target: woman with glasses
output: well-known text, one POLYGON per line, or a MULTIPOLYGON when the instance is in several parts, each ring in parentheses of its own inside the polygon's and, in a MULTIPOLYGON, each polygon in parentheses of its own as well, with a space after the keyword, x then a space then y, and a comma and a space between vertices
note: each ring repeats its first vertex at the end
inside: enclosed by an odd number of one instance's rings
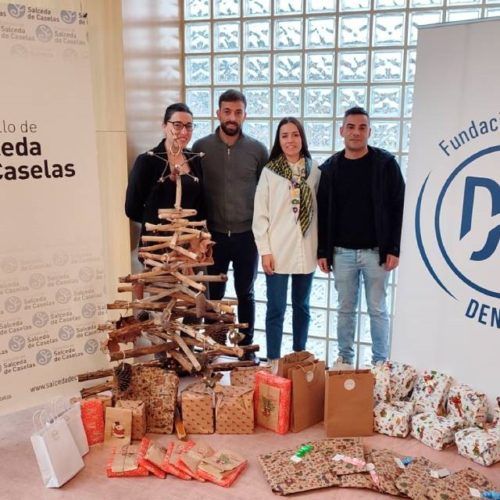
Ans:
POLYGON ((175 103, 166 108, 163 123, 163 130, 165 138, 153 149, 138 156, 130 174, 126 195, 125 210, 128 217, 141 224, 141 235, 145 234, 145 222, 157 224, 161 222, 158 216, 158 208, 173 208, 175 203, 176 189, 176 182, 179 175, 182 183, 182 194, 181 207, 187 209, 196 209, 198 213, 193 219, 200 220, 204 218, 203 207, 202 174, 199 156, 186 148, 191 139, 194 127, 192 112, 185 103, 175 103))
POLYGON ((281 355, 284 316, 286 309, 288 280, 291 275, 293 350, 297 352, 305 350, 310 319, 309 304, 313 275, 316 266, 317 238, 317 216, 316 193, 320 177, 320 173, 317 163, 311 159, 303 126, 296 118, 288 117, 280 121, 269 160, 263 170, 256 190, 252 228, 266 277, 267 293, 266 330, 267 357, 273 369, 277 368, 277 361, 281 355))

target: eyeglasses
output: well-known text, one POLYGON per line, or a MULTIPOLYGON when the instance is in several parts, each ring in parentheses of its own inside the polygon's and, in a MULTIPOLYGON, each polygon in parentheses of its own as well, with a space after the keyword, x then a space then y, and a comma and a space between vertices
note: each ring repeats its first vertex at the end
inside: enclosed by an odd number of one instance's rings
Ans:
POLYGON ((166 122, 171 123, 174 129, 175 130, 179 132, 184 128, 189 132, 193 131, 193 130, 195 126, 192 122, 186 123, 184 123, 180 121, 168 121, 166 122))

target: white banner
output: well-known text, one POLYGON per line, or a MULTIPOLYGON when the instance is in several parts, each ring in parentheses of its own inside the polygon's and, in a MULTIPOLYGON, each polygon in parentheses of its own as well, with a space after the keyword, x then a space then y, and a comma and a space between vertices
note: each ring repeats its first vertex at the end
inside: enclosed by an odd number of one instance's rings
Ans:
POLYGON ((0 415, 46 401, 57 394, 73 394, 77 389, 76 374, 107 365, 96 327, 105 317, 104 277, 95 134, 87 40, 87 20, 78 1, 61 2, 61 9, 35 7, 25 4, 0 4, 0 59, 2 63, 0 102, 0 329, 0 415))
POLYGON ((393 359, 410 362, 420 369, 435 369, 452 375, 455 379, 487 393, 490 400, 500 394, 500 381, 498 365, 500 360, 500 184, 500 20, 492 20, 432 27, 419 30, 415 92, 397 305, 391 355, 393 359))

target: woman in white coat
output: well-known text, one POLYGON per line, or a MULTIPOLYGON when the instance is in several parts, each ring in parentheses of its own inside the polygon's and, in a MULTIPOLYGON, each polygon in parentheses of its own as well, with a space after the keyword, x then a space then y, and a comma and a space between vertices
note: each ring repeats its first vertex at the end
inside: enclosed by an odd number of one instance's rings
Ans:
POLYGON ((280 120, 268 164, 264 167, 256 190, 252 228, 266 278, 267 292, 266 332, 267 356, 272 365, 276 365, 276 360, 280 358, 284 318, 286 307, 288 280, 291 275, 293 322, 293 351, 305 351, 310 319, 309 304, 313 275, 316 266, 317 236, 317 216, 316 193, 320 177, 320 173, 317 163, 311 159, 303 126, 296 118, 288 117, 280 120))

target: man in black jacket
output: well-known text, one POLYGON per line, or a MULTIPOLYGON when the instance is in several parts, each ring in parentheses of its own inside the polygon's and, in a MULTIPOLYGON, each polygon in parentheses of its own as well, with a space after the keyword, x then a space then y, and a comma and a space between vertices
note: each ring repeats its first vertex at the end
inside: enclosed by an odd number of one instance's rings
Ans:
POLYGON ((395 156, 384 150, 367 145, 371 132, 369 115, 363 108, 355 107, 346 111, 340 132, 344 140, 345 149, 333 155, 320 168, 322 172, 318 193, 318 265, 325 274, 333 270, 339 304, 338 309, 337 332, 339 351, 336 367, 345 368, 352 367, 354 359, 354 339, 356 323, 356 309, 358 301, 361 274, 364 282, 372 340, 372 364, 386 360, 388 356, 389 319, 386 301, 386 294, 389 272, 398 266, 405 185, 395 156))

